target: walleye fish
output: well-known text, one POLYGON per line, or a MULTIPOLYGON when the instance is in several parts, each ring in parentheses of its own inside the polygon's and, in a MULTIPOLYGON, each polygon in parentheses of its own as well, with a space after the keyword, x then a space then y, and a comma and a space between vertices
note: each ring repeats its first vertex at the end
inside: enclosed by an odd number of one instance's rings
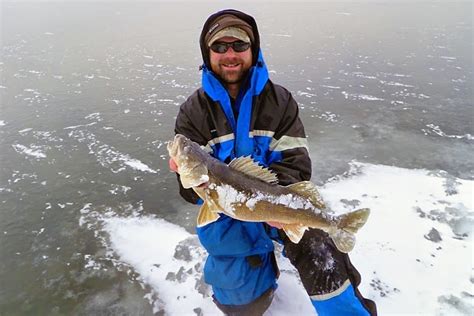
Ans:
POLYGON ((220 212, 237 220, 253 222, 279 222, 291 241, 296 243, 300 241, 308 227, 319 229, 328 233, 339 250, 346 253, 353 249, 355 242, 355 234, 365 223, 371 210, 364 208, 338 216, 331 215, 324 211, 326 207, 313 183, 305 181, 285 186, 278 185, 278 180, 275 174, 269 170, 260 166, 249 157, 236 158, 228 165, 210 156, 201 146, 182 135, 177 134, 174 139, 168 143, 167 147, 170 157, 176 162, 177 170, 184 188, 192 188, 204 201, 197 219, 197 226, 201 227, 217 220, 220 212))

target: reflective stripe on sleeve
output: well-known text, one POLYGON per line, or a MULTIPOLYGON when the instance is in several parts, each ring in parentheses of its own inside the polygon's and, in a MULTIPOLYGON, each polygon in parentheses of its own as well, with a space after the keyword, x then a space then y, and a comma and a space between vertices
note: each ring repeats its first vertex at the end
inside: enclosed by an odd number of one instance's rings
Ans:
POLYGON ((278 140, 274 139, 272 139, 270 146, 270 150, 273 151, 281 151, 298 148, 305 147, 308 151, 308 142, 306 138, 297 137, 283 136, 278 140))
POLYGON ((210 146, 214 146, 217 144, 227 141, 232 140, 235 138, 233 133, 229 134, 215 138, 209 141, 207 145, 210 146))
POLYGON ((274 131, 264 130, 254 130, 249 133, 249 137, 259 136, 274 137, 272 136, 276 133, 274 131))
POLYGON ((332 292, 324 294, 310 296, 311 300, 316 301, 322 301, 330 299, 339 295, 345 291, 351 284, 348 278, 339 288, 332 292))

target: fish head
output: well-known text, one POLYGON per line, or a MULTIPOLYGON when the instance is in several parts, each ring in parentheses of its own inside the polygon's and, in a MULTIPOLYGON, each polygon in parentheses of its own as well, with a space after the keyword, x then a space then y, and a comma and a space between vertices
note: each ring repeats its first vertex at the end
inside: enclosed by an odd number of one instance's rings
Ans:
POLYGON ((167 147, 170 158, 173 159, 177 166, 177 172, 180 176, 181 182, 184 188, 188 189, 189 188, 196 187, 209 181, 208 169, 205 163, 207 155, 209 156, 199 145, 181 134, 177 134, 172 141, 168 142, 167 147))

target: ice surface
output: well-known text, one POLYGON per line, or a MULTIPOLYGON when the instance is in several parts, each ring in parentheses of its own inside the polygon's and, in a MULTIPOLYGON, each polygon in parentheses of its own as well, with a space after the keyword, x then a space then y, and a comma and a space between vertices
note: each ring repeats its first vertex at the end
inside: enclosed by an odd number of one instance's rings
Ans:
MULTIPOLYGON (((455 228, 458 222, 473 222, 472 199, 473 181, 453 178, 442 172, 433 172, 426 170, 413 170, 354 162, 350 171, 329 181, 320 190, 325 201, 335 211, 346 212, 357 207, 371 207, 371 214, 366 225, 358 232, 356 246, 350 257, 362 275, 361 292, 367 297, 376 301, 380 314, 467 315, 472 308, 472 224, 460 233, 455 228)), ((206 256, 204 249, 198 244, 197 237, 188 233, 184 229, 154 217, 133 215, 128 217, 111 216, 103 218, 104 230, 110 235, 109 246, 119 261, 131 266, 140 276, 140 282, 150 286, 152 292, 146 296, 157 310, 163 310, 170 315, 193 315, 196 309, 206 315, 220 314, 211 301, 209 288, 202 280, 202 265, 206 256)), ((266 315, 310 315, 314 312, 294 269, 285 258, 278 256, 279 264, 282 273, 275 299, 266 315)), ((83 210, 83 217, 91 216, 89 204, 83 210)))
MULTIPOLYGON (((130 155, 123 153, 113 147, 98 140, 96 135, 88 130, 84 129, 85 126, 89 126, 93 124, 97 124, 97 122, 93 122, 85 125, 70 126, 63 129, 71 130, 67 136, 77 139, 81 143, 85 143, 89 149, 89 153, 94 155, 102 166, 110 169, 113 173, 117 173, 123 171, 128 167, 138 171, 150 173, 157 173, 158 171, 153 169, 138 159, 130 157, 130 155)), ((99 123, 102 119, 99 113, 94 113, 87 116, 88 119, 96 119, 99 123)))

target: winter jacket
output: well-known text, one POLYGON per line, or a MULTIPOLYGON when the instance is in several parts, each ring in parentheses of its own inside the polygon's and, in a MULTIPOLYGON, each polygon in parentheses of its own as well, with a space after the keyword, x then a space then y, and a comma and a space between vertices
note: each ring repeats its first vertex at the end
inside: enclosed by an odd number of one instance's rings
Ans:
MULTIPOLYGON (((196 91, 181 105, 176 121, 175 131, 206 147, 210 154, 222 161, 228 163, 236 157, 249 156, 276 173, 280 184, 285 185, 311 179, 311 162, 309 158, 304 128, 298 116, 298 105, 286 89, 271 82, 260 49, 256 57, 247 77, 247 80, 233 105, 224 86, 208 67, 206 57, 203 52, 204 65, 202 67, 202 87, 196 91)), ((272 260, 273 243, 266 231, 263 223, 242 222, 222 214, 216 222, 197 228, 197 233, 202 244, 209 254, 204 269, 205 281, 212 285, 215 297, 219 303, 229 305, 241 305, 250 303, 271 287, 276 288, 276 273, 272 260)), ((190 203, 199 203, 199 197, 190 189, 186 190, 180 184, 180 194, 190 203)), ((246 15, 250 25, 255 26, 254 33, 258 35, 254 19, 246 15)))

